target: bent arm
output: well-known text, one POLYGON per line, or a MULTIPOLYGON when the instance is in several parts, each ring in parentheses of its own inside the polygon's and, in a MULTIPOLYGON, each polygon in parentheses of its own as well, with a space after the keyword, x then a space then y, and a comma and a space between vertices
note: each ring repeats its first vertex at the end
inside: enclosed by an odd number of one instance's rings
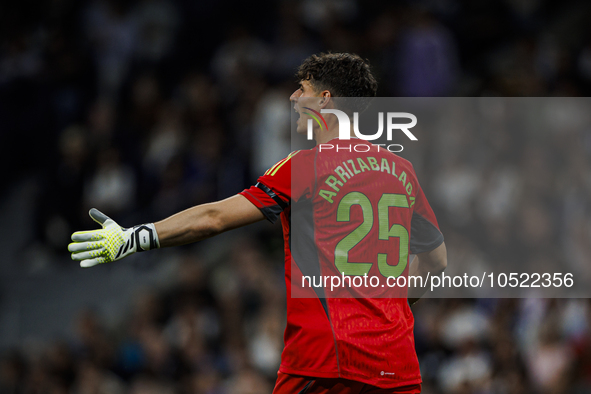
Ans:
POLYGON ((242 195, 236 195, 220 201, 199 205, 180 212, 161 221, 154 223, 161 247, 167 247, 183 245, 211 237, 226 231, 256 222, 265 218, 261 211, 242 195))
MULTIPOLYGON (((431 251, 417 254, 415 258, 411 263, 409 270, 409 276, 421 276, 425 282, 427 279, 427 274, 436 275, 444 271, 447 266, 447 253, 444 241, 441 245, 431 251)), ((408 298, 411 305, 415 303, 418 299, 422 297, 427 289, 426 285, 422 287, 409 287, 408 298)))

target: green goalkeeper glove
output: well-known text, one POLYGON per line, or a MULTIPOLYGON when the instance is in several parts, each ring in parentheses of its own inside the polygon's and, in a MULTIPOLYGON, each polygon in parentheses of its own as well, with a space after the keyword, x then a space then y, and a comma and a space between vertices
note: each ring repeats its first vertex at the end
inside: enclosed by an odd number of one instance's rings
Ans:
POLYGON ((139 225, 129 229, 123 228, 110 218, 93 207, 89 212, 90 217, 104 228, 98 230, 77 232, 73 233, 71 239, 75 242, 68 244, 68 249, 72 254, 72 259, 80 262, 80 267, 91 267, 98 264, 119 260, 134 253, 157 248, 159 247, 159 242, 155 227, 153 223, 139 225))

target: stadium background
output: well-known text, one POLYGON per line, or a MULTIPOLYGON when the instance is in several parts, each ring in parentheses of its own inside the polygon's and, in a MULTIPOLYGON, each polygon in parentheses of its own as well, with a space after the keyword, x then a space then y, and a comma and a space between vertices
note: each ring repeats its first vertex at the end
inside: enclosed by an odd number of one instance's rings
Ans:
MULTIPOLYGON (((2 179, 0 186, 0 393, 187 393, 267 393, 272 388, 282 346, 285 302, 280 227, 264 223, 189 247, 138 254, 125 261, 81 271, 65 250, 71 231, 94 228, 86 212, 96 206, 125 226, 158 220, 181 209, 234 194, 253 183, 258 175, 289 151, 289 96, 296 87, 292 76, 297 65, 310 54, 325 50, 355 52, 369 59, 380 81, 379 96, 588 96, 591 89, 591 3, 585 1, 497 0, 376 1, 330 0, 238 2, 214 0, 4 1, 0 6, 0 135, 2 179)), ((588 268, 591 252, 590 131, 566 130, 558 134, 529 135, 514 127, 487 134, 459 128, 424 136, 416 171, 438 217, 449 248, 449 261, 543 261, 548 258, 588 268)), ((415 307, 417 351, 421 362, 425 393, 591 393, 591 303, 587 300, 520 299, 476 300, 424 300, 415 307)))

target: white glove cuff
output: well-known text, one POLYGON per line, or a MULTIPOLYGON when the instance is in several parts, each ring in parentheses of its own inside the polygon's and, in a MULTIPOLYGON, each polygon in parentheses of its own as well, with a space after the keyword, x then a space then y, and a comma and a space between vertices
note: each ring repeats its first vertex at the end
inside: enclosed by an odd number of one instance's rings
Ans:
POLYGON ((155 227, 153 223, 147 223, 149 224, 138 225, 133 228, 133 232, 138 246, 136 250, 139 252, 158 248, 160 247, 157 233, 155 227))

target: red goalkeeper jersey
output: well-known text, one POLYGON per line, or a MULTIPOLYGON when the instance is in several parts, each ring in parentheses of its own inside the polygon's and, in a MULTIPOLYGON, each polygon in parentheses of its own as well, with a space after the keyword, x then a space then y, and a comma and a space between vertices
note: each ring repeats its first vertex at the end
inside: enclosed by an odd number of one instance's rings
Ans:
POLYGON ((294 152, 271 168, 258 179, 258 183, 241 193, 263 212, 267 219, 274 223, 280 216, 284 235, 287 296, 287 322, 280 371, 284 373, 318 377, 350 379, 385 388, 419 384, 421 380, 413 333, 414 319, 406 298, 406 288, 395 290, 386 286, 364 286, 351 296, 351 289, 307 286, 309 278, 363 276, 382 278, 405 276, 408 271, 409 255, 433 250, 443 242, 434 213, 429 205, 410 162, 382 148, 359 139, 343 140, 334 139, 328 143, 308 150, 294 152))

